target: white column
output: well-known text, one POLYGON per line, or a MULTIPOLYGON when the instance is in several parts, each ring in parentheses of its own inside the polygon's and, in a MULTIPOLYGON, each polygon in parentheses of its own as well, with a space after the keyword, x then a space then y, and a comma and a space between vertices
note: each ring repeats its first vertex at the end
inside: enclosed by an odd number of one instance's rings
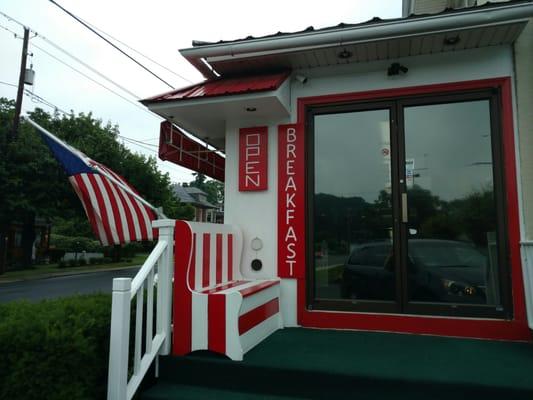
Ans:
POLYGON ((107 400, 125 400, 127 396, 128 351, 129 343, 130 317, 131 285, 131 278, 115 278, 113 281, 112 304, 110 343, 110 352, 108 378, 108 389, 107 400))
POLYGON ((159 229, 159 241, 165 241, 167 246, 160 258, 158 262, 157 316, 156 323, 156 333, 165 333, 165 340, 160 351, 159 355, 167 355, 170 353, 171 339, 171 321, 172 299, 172 286, 174 254, 174 232, 175 220, 166 219, 162 220, 157 220, 153 221, 153 227, 159 229))

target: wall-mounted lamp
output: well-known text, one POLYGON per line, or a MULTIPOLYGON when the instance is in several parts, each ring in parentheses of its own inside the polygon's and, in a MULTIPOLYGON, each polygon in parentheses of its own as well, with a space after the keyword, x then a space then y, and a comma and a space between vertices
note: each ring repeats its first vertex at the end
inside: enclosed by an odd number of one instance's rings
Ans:
POLYGON ((408 68, 406 66, 402 65, 399 63, 392 63, 389 67, 387 71, 387 75, 389 76, 393 76, 398 75, 401 73, 405 73, 404 74, 408 72, 408 68))
POLYGON ((295 75, 294 78, 296 80, 302 84, 303 84, 307 83, 308 79, 306 76, 299 74, 297 75, 295 75))
POLYGON ((346 60, 347 59, 351 58, 353 55, 353 53, 345 49, 342 50, 342 51, 337 54, 338 58, 346 60))
POLYGON ((263 243, 261 239, 257 237, 255 237, 251 242, 251 246, 252 250, 257 251, 261 250, 263 246, 263 243))
POLYGON ((446 37, 443 42, 444 44, 445 45, 450 46, 458 44, 460 42, 460 38, 457 34, 456 36, 446 37))

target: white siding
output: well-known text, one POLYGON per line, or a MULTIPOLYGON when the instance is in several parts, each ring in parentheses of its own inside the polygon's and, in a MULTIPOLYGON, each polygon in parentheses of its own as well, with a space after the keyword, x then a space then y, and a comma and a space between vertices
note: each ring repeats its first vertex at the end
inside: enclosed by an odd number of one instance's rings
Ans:
POLYGON ((515 44, 516 82, 515 92, 516 92, 517 115, 519 138, 520 167, 522 190, 523 222, 524 233, 523 237, 527 240, 533 240, 533 18, 532 18, 515 44))

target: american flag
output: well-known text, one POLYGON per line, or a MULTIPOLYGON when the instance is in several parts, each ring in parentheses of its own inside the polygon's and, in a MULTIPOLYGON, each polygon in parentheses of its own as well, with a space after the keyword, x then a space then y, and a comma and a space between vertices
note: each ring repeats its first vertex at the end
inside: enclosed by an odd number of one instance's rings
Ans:
POLYGON ((67 174, 68 178, 83 206, 95 234, 104 246, 127 243, 135 241, 154 240, 157 236, 157 231, 152 228, 152 221, 158 218, 157 209, 140 197, 133 187, 126 182, 124 178, 105 166, 91 159, 81 152, 65 143, 29 118, 25 119, 39 130, 43 138, 55 157, 62 165, 67 174))

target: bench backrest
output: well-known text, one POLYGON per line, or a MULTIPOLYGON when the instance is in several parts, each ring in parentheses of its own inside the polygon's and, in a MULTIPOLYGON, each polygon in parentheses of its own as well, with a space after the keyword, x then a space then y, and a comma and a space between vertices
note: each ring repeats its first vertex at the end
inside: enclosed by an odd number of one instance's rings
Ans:
POLYGON ((175 280, 179 279, 187 285, 189 289, 198 291, 235 280, 243 279, 240 272, 240 265, 242 249, 242 234, 237 227, 225 224, 201 223, 185 221, 176 221, 175 232, 175 280))

